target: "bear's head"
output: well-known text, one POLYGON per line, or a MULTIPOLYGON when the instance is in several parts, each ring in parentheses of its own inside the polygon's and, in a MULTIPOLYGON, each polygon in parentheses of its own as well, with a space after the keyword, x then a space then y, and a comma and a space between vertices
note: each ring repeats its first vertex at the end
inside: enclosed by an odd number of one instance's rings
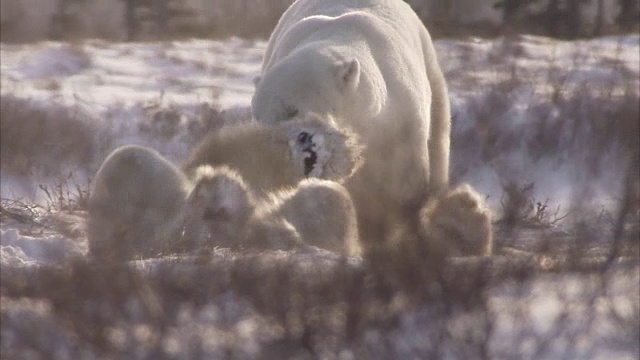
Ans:
POLYGON ((274 127, 274 136, 276 140, 287 143, 290 149, 290 154, 293 164, 303 170, 305 177, 315 177, 340 182, 352 176, 361 166, 363 161, 362 154, 364 148, 358 136, 348 128, 338 126, 331 115, 321 116, 314 113, 309 113, 303 118, 297 117, 289 121, 280 123, 274 127))
POLYGON ((228 246, 238 239, 242 230, 246 225, 253 213, 255 207, 255 203, 251 192, 240 175, 226 166, 214 167, 204 165, 197 168, 195 174, 195 185, 185 204, 185 215, 183 233, 185 243, 200 246, 208 245, 213 246, 228 246))
POLYGON ((272 124, 293 119, 311 113, 323 115, 328 114, 338 117, 347 115, 349 109, 363 105, 361 99, 365 98, 361 86, 361 63, 357 58, 344 56, 337 51, 326 48, 320 49, 308 46, 295 51, 272 66, 267 66, 262 77, 256 80, 256 91, 252 100, 252 111, 257 123, 272 124))

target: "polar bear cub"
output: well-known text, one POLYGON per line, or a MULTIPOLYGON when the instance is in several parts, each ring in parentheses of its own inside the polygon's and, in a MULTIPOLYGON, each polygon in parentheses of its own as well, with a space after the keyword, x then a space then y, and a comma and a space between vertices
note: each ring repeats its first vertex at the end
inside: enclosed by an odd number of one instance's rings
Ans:
POLYGON ((323 118, 314 114, 309 114, 304 117, 299 117, 290 121, 270 126, 255 123, 229 127, 208 135, 194 150, 182 169, 192 178, 196 169, 202 165, 220 166, 225 165, 240 173, 249 186, 261 196, 283 187, 293 186, 307 177, 321 178, 341 182, 350 177, 357 171, 362 163, 361 154, 363 150, 356 135, 348 130, 337 127, 333 119, 329 116, 323 118))
POLYGON ((192 206, 187 209, 186 227, 196 230, 189 236, 202 245, 220 245, 244 248, 271 249, 289 249, 302 247, 309 245, 352 256, 360 252, 355 209, 348 193, 343 186, 333 181, 317 179, 304 179, 296 187, 271 193, 266 198, 255 198, 251 190, 237 172, 227 167, 213 167, 206 165, 197 169, 194 189, 190 197, 192 206), (204 226, 188 226, 193 223, 207 224, 204 226))
POLYGON ((154 150, 146 147, 131 145, 127 145, 114 150, 103 163, 97 173, 93 182, 92 189, 88 202, 88 228, 89 250, 91 254, 102 258, 127 259, 133 254, 141 256, 148 256, 160 251, 167 242, 178 237, 181 225, 184 201, 192 188, 191 183, 179 169, 154 150))
POLYGON ((340 126, 354 129, 365 147, 363 168, 345 183, 356 205, 361 229, 368 232, 366 238, 378 239, 392 228, 394 214, 416 213, 425 200, 449 187, 450 108, 447 88, 429 33, 410 6, 401 0, 296 0, 280 19, 269 40, 252 103, 253 115, 259 123, 274 124, 312 112, 333 115, 340 126))
POLYGON ((195 169, 194 187, 187 199, 189 206, 185 207, 184 236, 185 240, 192 243, 191 245, 200 246, 211 244, 226 246, 232 245, 235 238, 244 236, 245 226, 254 213, 255 205, 255 200, 252 193, 242 178, 237 173, 225 166, 217 168, 205 165, 195 169))
POLYGON ((491 255, 493 249, 491 213, 484 205, 482 197, 467 183, 447 191, 439 196, 429 201, 420 213, 420 235, 423 240, 428 242, 429 246, 443 252, 448 256, 478 256, 491 255))
POLYGON ((302 181, 294 188, 282 190, 272 194, 268 200, 257 205, 256 214, 256 219, 274 219, 282 218, 294 227, 305 244, 314 246, 350 256, 360 254, 357 218, 354 204, 346 188, 340 184, 332 181, 315 178, 310 178, 302 181))

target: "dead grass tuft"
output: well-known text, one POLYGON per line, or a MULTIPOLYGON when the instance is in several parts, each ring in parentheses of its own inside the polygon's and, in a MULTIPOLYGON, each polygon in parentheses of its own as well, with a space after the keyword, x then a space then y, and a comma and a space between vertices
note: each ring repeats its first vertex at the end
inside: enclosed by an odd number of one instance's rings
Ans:
POLYGON ((502 206, 502 216, 497 222, 503 224, 508 227, 549 228, 553 228, 561 221, 570 214, 561 212, 561 205, 558 205, 555 210, 549 210, 549 199, 545 199, 544 201, 536 200, 533 195, 535 184, 531 183, 519 185, 512 182, 503 185, 504 194, 500 201, 502 206))
POLYGON ((64 169, 86 167, 92 163, 95 144, 99 142, 94 130, 85 115, 78 109, 54 106, 44 109, 34 102, 4 94, 0 99, 0 162, 2 171, 20 175, 40 177, 60 177, 65 176, 64 169), (50 159, 56 159, 55 163, 50 159))

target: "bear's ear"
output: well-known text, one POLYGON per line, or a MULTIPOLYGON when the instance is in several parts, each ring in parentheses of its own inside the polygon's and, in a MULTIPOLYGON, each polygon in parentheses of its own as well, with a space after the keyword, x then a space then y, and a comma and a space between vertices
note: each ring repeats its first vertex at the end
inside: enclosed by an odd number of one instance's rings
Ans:
POLYGON ((336 78, 338 82, 338 86, 340 90, 347 89, 355 89, 359 83, 360 71, 360 65, 357 59, 350 59, 352 60, 338 61, 335 65, 335 70, 336 78))

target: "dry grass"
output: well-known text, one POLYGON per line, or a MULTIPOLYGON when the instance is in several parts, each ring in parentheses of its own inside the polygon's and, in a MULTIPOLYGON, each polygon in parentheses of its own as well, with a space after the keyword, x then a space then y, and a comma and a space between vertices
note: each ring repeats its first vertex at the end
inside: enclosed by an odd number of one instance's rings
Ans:
MULTIPOLYGON (((363 258, 362 265, 333 256, 289 253, 238 254, 219 249, 208 255, 180 258, 169 257, 144 262, 124 264, 106 264, 80 259, 58 266, 19 271, 6 267, 2 269, 2 302, 3 356, 24 355, 27 350, 41 354, 66 352, 72 357, 87 354, 101 358, 256 358, 337 358, 340 354, 361 358, 383 359, 399 357, 439 358, 447 354, 456 358, 492 358, 491 341, 495 341, 497 313, 489 307, 490 291, 501 286, 513 287, 516 291, 535 279, 553 278, 553 273, 572 274, 557 266, 551 273, 535 262, 509 260, 506 267, 498 261, 475 260, 433 265, 420 258, 392 253, 363 258)), ((562 315, 549 333, 523 333, 519 335, 535 344, 533 358, 543 358, 557 336, 578 340, 583 331, 562 321, 580 321, 567 304, 562 315)), ((616 295, 607 293, 615 265, 605 268, 597 266, 573 273, 605 283, 604 289, 590 290, 583 301, 559 288, 553 290, 568 304, 577 302, 588 307, 610 303, 616 295)), ((638 333, 639 308, 631 307, 632 313, 614 307, 611 311, 619 330, 611 334, 627 349, 633 349, 631 334, 638 333)), ((536 322, 525 312, 520 321, 536 322)))
MULTIPOLYGON (((496 235, 498 255, 488 258, 442 259, 412 234, 405 234, 394 247, 366 254, 362 259, 346 259, 332 254, 283 252, 236 253, 224 248, 125 263, 99 263, 83 256, 50 266, 16 268, 5 264, 0 271, 2 358, 65 358, 144 359, 205 358, 231 359, 316 358, 462 358, 469 359, 514 358, 595 357, 599 346, 608 343, 632 359, 640 353, 640 303, 628 284, 637 283, 640 260, 640 200, 638 96, 634 89, 622 93, 584 88, 573 92, 560 81, 549 97, 549 106, 529 106, 524 113, 531 122, 520 124, 506 114, 510 107, 510 94, 526 81, 515 74, 509 81, 485 89, 487 95, 477 103, 473 125, 453 138, 454 176, 461 177, 472 158, 489 167, 502 156, 521 151, 526 159, 552 160, 559 154, 578 154, 570 158, 585 176, 575 187, 589 188, 590 180, 612 172, 622 184, 617 208, 605 212, 588 207, 588 200, 550 209, 546 198, 536 199, 532 179, 504 177, 503 218, 496 235), (560 303, 557 317, 541 331, 533 310, 548 303, 532 296, 541 293, 560 303), (587 335, 605 326, 607 335, 591 349, 587 335), (512 313, 517 330, 505 334, 500 318, 512 313), (511 341, 506 347, 495 344, 503 336, 511 341)), ((67 181, 42 188, 51 204, 46 208, 4 198, 0 219, 43 228, 43 214, 72 212, 83 208, 86 191, 45 159, 53 158, 79 166, 91 164, 96 135, 78 113, 60 108, 41 110, 27 101, 3 95, 1 111, 1 169, 29 175, 36 170, 67 181)), ((184 126, 194 137, 208 129, 216 129, 229 119, 214 105, 203 104, 199 117, 183 120, 177 110, 159 103, 148 112, 148 130, 155 136, 172 137, 184 126)))
POLYGON ((95 144, 100 142, 86 116, 78 109, 68 108, 55 106, 44 108, 27 100, 4 94, 0 99, 0 162, 2 170, 27 176, 44 177, 58 177, 65 176, 66 169, 87 167, 92 164, 95 144), (51 159, 57 159, 56 163, 52 163, 51 159))
POLYGON ((580 71, 588 56, 584 51, 575 51, 572 67, 559 66, 552 55, 549 59, 547 74, 531 74, 528 69, 508 60, 512 55, 516 58, 527 54, 514 55, 513 46, 520 46, 506 38, 489 56, 500 60, 495 64, 497 76, 503 80, 495 85, 484 88, 483 95, 471 102, 467 127, 454 130, 452 141, 452 177, 458 180, 481 168, 491 168, 502 185, 499 206, 496 238, 499 252, 506 251, 510 254, 513 247, 554 257, 564 257, 566 265, 574 259, 588 258, 595 253, 608 254, 609 259, 623 257, 640 258, 639 226, 640 222, 639 172, 640 134, 639 90, 635 79, 621 61, 610 61, 605 68, 612 73, 606 80, 585 78, 580 71), (593 192, 603 187, 607 188, 618 205, 605 207, 597 202, 593 192), (553 179, 558 179, 557 186, 565 186, 565 199, 559 200, 544 194, 552 190, 553 179), (532 76, 540 80, 530 84, 526 78, 532 76), (540 187, 539 180, 544 180, 546 188, 540 187), (519 109, 515 112, 513 105, 517 100, 519 109))

